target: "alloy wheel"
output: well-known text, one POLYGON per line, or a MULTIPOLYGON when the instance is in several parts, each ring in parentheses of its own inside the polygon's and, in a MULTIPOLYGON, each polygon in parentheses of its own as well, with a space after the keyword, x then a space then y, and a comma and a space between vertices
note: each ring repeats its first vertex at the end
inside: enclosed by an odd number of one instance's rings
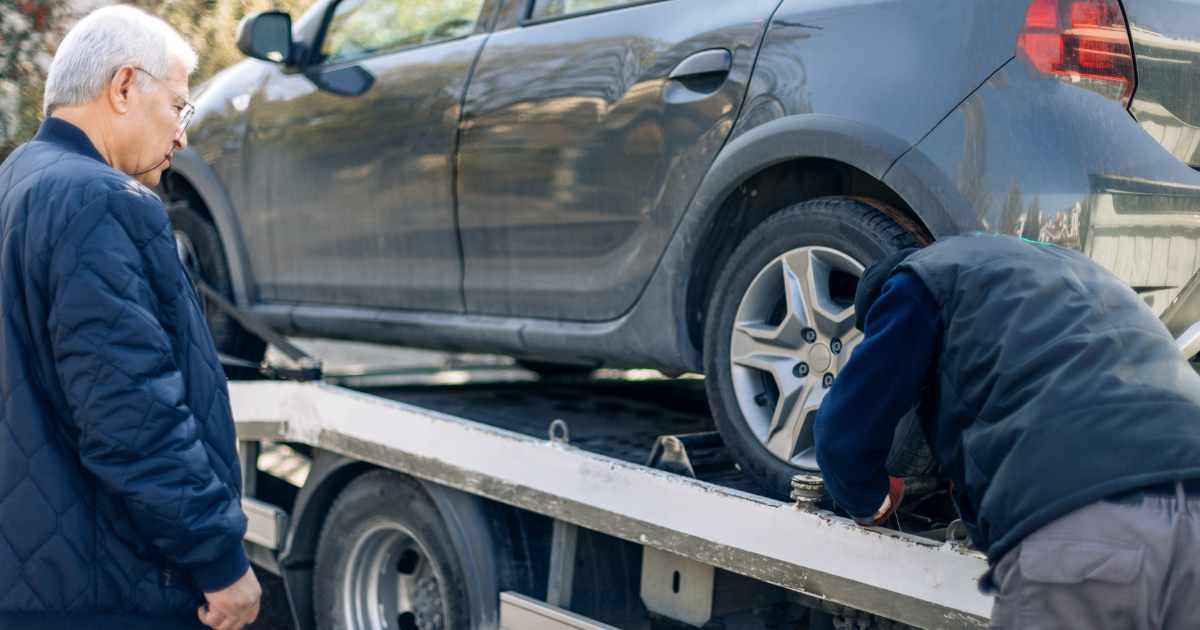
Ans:
POLYGON ((749 285, 739 305, 731 332, 730 359, 733 388, 740 411, 750 430, 772 455, 798 469, 818 470, 812 432, 817 412, 835 378, 863 337, 855 327, 853 295, 864 266, 843 252, 825 247, 802 247, 787 252, 768 263, 749 285))

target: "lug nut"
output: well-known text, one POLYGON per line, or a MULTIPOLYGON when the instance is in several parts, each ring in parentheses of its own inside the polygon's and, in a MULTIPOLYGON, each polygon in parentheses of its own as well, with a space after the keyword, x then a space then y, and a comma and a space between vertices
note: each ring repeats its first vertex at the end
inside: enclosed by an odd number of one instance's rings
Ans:
POLYGON ((814 343, 817 339, 817 335, 816 331, 811 328, 805 328, 802 332, 802 337, 805 342, 810 343, 814 343))
POLYGON ((842 341, 838 338, 831 339, 830 348, 835 355, 840 354, 843 348, 842 341))
POLYGON ((799 362, 794 366, 793 371, 794 376, 798 378, 802 378, 807 377, 810 371, 809 366, 803 362, 799 362))
POLYGON ((834 382, 834 376, 830 373, 826 373, 823 377, 822 382, 825 388, 831 387, 834 382))

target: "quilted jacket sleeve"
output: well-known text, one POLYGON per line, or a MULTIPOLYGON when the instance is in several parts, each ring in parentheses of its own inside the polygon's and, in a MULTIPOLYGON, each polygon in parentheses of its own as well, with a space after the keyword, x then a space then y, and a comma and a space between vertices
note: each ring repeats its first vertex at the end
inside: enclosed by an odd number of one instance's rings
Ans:
POLYGON ((236 581, 249 566, 241 544, 246 522, 236 492, 220 480, 199 433, 204 430, 186 403, 186 386, 166 326, 176 326, 183 278, 177 262, 171 228, 161 204, 144 191, 131 189, 108 192, 75 215, 50 252, 48 287, 51 301, 49 327, 57 371, 79 439, 79 452, 83 463, 111 494, 122 497, 138 532, 172 562, 190 571, 201 589, 213 592, 236 581))

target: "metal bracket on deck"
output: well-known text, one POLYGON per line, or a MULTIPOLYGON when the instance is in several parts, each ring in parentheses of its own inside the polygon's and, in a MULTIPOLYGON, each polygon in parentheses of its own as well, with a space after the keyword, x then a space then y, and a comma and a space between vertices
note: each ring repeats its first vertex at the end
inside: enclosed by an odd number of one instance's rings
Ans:
POLYGON ((661 436, 657 438, 647 462, 647 466, 673 473, 700 479, 708 478, 718 473, 725 473, 735 469, 734 463, 719 434, 715 431, 686 434, 661 436))
POLYGON ((570 444, 570 432, 568 424, 563 419, 555 419, 550 423, 548 431, 549 439, 552 443, 563 444, 570 444))

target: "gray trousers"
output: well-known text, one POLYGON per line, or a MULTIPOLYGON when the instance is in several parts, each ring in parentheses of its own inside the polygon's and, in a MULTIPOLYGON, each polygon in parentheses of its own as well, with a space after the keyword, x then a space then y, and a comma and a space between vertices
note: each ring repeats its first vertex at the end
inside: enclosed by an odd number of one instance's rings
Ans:
POLYGON ((993 580, 998 590, 992 614, 992 629, 1168 629, 1200 628, 1200 495, 1185 496, 1182 484, 1175 484, 1174 492, 1140 494, 1097 502, 1067 515, 1034 532, 1003 557, 995 567, 993 580))

